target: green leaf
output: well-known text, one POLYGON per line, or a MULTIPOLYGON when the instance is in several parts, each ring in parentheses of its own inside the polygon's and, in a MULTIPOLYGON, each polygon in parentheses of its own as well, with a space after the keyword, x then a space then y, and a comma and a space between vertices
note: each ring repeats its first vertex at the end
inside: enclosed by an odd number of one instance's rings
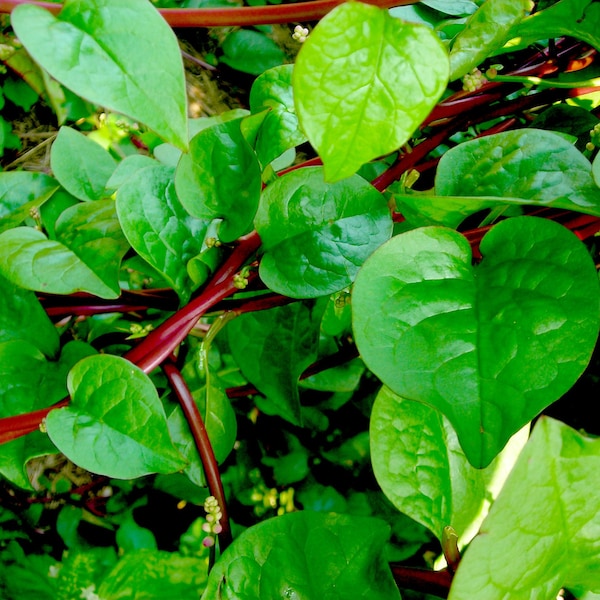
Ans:
POLYGON ((277 44, 262 32, 246 29, 240 29, 230 33, 221 45, 224 55, 219 60, 234 69, 255 75, 259 75, 265 71, 285 62, 285 54, 277 44))
POLYGON ((32 5, 20 5, 11 14, 11 23, 19 39, 34 59, 57 80, 78 95, 93 103, 123 114, 146 125, 165 140, 185 151, 187 147, 187 106, 184 73, 179 47, 174 33, 153 6, 145 0, 68 0, 57 17, 43 8, 32 5))
POLYGON ((108 286, 117 294, 119 293, 119 273, 122 259, 130 247, 121 229, 117 216, 115 202, 111 199, 96 201, 92 203, 80 203, 64 210, 56 221, 55 228, 55 233, 57 240, 75 254, 108 286))
POLYGON ((5 231, 0 234, 0 274, 15 284, 27 289, 46 293, 69 294, 82 291, 97 295, 103 298, 117 298, 121 290, 111 287, 104 281, 71 250, 59 242, 50 240, 41 232, 33 228, 19 227, 5 231))
POLYGON ((292 84, 293 65, 284 65, 269 70, 261 74, 253 83, 250 94, 250 106, 253 113, 258 113, 264 110, 269 110, 260 127, 255 144, 255 150, 260 161, 265 167, 285 151, 305 142, 306 136, 299 126, 295 111, 292 84))
POLYGON ((197 600, 199 592, 205 586, 208 569, 208 559, 163 551, 147 549, 127 552, 104 578, 98 590, 98 596, 104 600, 121 600, 125 598, 135 598, 149 600, 168 598, 176 598, 180 600, 197 600))
POLYGON ((436 406, 451 422, 469 462, 478 468, 487 466, 514 433, 572 386, 588 363, 599 332, 599 288, 597 274, 584 245, 574 235, 557 223, 534 217, 516 217, 498 223, 483 239, 480 248, 484 261, 473 267, 469 244, 461 234, 448 229, 432 227, 413 230, 393 238, 374 253, 357 275, 352 301, 355 340, 366 365, 399 396, 436 406))
POLYGON ((570 36, 586 42, 600 50, 600 7, 595 0, 562 0, 545 9, 536 12, 516 25, 510 32, 510 38, 514 38, 515 42, 522 46, 526 46, 541 40, 563 36, 570 36))
POLYGON ((377 7, 356 2, 347 2, 334 9, 320 21, 302 46, 294 70, 294 94, 300 125, 323 160, 326 180, 335 181, 352 175, 366 162, 395 150, 407 141, 429 113, 445 89, 448 78, 448 59, 446 51, 435 33, 425 26, 400 21, 377 7))
POLYGON ((590 162, 569 142, 559 135, 549 131, 533 129, 524 129, 516 131, 504 132, 460 144, 443 155, 436 172, 435 187, 436 194, 443 196, 492 196, 511 199, 521 198, 529 204, 549 206, 579 211, 600 216, 600 191, 592 178, 590 162))
POLYGON ((162 274, 184 301, 188 299, 194 288, 194 283, 190 278, 187 271, 187 263, 201 252, 209 222, 189 215, 184 209, 176 194, 173 179, 173 169, 157 165, 143 168, 132 174, 117 192, 117 210, 120 223, 129 242, 139 255, 162 274))
POLYGON ((274 181, 263 193, 255 221, 255 227, 261 238, 264 255, 260 265, 260 276, 267 286, 279 293, 296 298, 309 298, 327 295, 341 290, 351 284, 360 266, 372 252, 391 236, 393 226, 385 197, 358 175, 332 184, 324 182, 322 167, 311 167, 290 172, 274 181))
POLYGON ((479 65, 496 50, 502 47, 510 37, 510 29, 524 19, 530 9, 531 5, 530 0, 486 0, 468 20, 464 29, 457 35, 452 44, 450 55, 450 80, 452 81, 463 76, 479 65))
POLYGON ((270 414, 277 414, 296 425, 301 425, 301 409, 298 388, 298 379, 302 372, 316 359, 321 311, 320 306, 311 307, 304 303, 297 302, 292 304, 263 311, 243 314, 226 325, 233 357, 245 376, 266 397, 266 401, 259 402, 261 408, 270 414))
POLYGON ((560 589, 578 586, 600 594, 600 550, 597 533, 600 528, 600 495, 596 486, 589 486, 595 480, 600 468, 600 440, 583 436, 558 421, 543 417, 536 425, 530 439, 483 524, 480 535, 474 539, 460 564, 451 588, 449 600, 494 600, 507 597, 507 589, 512 599, 547 600, 556 598, 560 589))
POLYGON ((229 242, 250 231, 259 200, 261 187, 261 170, 256 156, 242 135, 240 127, 241 119, 236 119, 204 129, 194 136, 190 142, 190 152, 181 156, 175 175, 175 187, 181 203, 190 214, 201 219, 225 219, 219 228, 219 236, 222 241, 229 242))
POLYGON ((98 144, 76 130, 63 126, 52 145, 51 154, 51 167, 54 175, 65 189, 74 196, 82 200, 97 200, 106 196, 105 188, 108 180, 116 168, 117 163, 107 151, 98 144))
POLYGON ((72 400, 69 406, 51 411, 46 418, 48 434, 57 447, 76 464, 92 472, 118 478, 129 479, 157 472, 173 472, 185 467, 185 462, 173 446, 168 431, 165 413, 155 388, 150 379, 137 367, 120 357, 109 355, 99 355, 86 358, 77 363, 70 372, 67 383, 72 400))
POLYGON ((212 600, 219 597, 240 600, 273 600, 281 598, 325 598, 332 600, 367 598, 371 600, 399 600, 400 596, 383 553, 384 545, 389 536, 389 527, 382 521, 373 518, 311 512, 306 511, 287 514, 264 521, 243 532, 223 554, 210 573, 203 600, 212 600))
POLYGON ((493 500, 497 495, 509 471, 527 439, 528 427, 515 435, 501 454, 485 469, 476 469, 470 465, 460 447, 454 430, 440 412, 424 404, 401 398, 384 386, 377 396, 371 414, 370 435, 373 469, 379 485, 398 510, 425 526, 441 541, 444 527, 451 525, 458 534, 461 545, 467 544, 477 532, 493 500))
POLYGON ((15 285, 0 275, 0 342, 19 340, 31 343, 49 357, 55 356, 59 348, 59 338, 58 331, 50 320, 33 293, 15 285))
POLYGON ((57 181, 51 177, 43 173, 38 172, 16 171, 0 172, 0 217, 4 217, 9 215, 25 204, 43 196, 57 189, 59 185, 57 181))

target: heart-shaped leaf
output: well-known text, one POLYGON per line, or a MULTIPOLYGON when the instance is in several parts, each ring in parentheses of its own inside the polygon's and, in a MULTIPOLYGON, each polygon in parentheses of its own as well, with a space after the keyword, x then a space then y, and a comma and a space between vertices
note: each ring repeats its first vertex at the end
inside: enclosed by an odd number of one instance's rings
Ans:
POLYGON ((600 594, 600 546, 598 540, 600 525, 600 491, 589 482, 597 480, 600 469, 600 440, 584 436, 558 421, 545 417, 538 421, 528 442, 482 526, 480 535, 474 539, 459 566, 450 591, 449 600, 499 600, 505 598, 536 600, 550 600, 558 597, 561 588, 573 589, 577 586, 600 594))
POLYGON ((371 253, 391 236, 393 225, 385 197, 358 175, 332 184, 324 182, 322 167, 312 167, 294 171, 280 177, 267 187, 263 193, 255 221, 255 227, 261 238, 264 252, 260 267, 261 278, 274 291, 296 298, 312 298, 334 293, 350 285, 360 266, 371 253))
POLYGON ((184 73, 178 42, 172 30, 150 2, 141 0, 67 0, 58 16, 38 6, 24 4, 16 7, 11 16, 11 23, 19 39, 34 59, 57 80, 78 95, 94 103, 142 122, 164 139, 183 150, 187 149, 187 105, 184 73))
POLYGON ((407 141, 429 113, 445 89, 449 70, 447 53, 436 34, 425 26, 404 22, 389 15, 386 10, 358 2, 347 2, 337 7, 321 20, 303 45, 294 68, 294 91, 297 114, 302 128, 323 160, 327 181, 335 181, 352 175, 366 162, 395 150, 407 141))
POLYGON ((301 511, 287 514, 264 521, 243 532, 223 554, 210 573, 208 583, 202 599, 230 598, 253 600, 260 598, 323 598, 338 600, 363 597, 372 600, 399 600, 400 596, 383 553, 384 547, 390 533, 388 525, 380 520, 367 517, 301 511))
POLYGON ((72 399, 69 406, 51 411, 45 420, 49 436, 56 446, 75 463, 92 472, 118 478, 129 479, 156 472, 169 473, 185 468, 184 461, 173 445, 169 435, 165 413, 156 389, 149 378, 140 369, 121 357, 104 354, 88 357, 77 363, 69 373, 67 384, 72 399))
POLYGON ((467 458, 476 467, 486 467, 514 433, 572 386, 588 364, 599 330, 599 286, 596 271, 584 245, 562 225, 535 217, 516 217, 498 223, 481 242, 482 263, 474 268, 469 244, 461 234, 445 228, 430 227, 410 231, 393 238, 374 253, 357 275, 352 301, 356 343, 367 366, 400 396, 434 405, 452 422, 467 458))
POLYGON ((117 210, 120 223, 127 238, 137 253, 162 274, 184 300, 189 298, 194 286, 188 274, 187 265, 190 260, 200 254, 209 222, 189 215, 184 209, 176 194, 173 179, 173 169, 157 165, 143 168, 132 174, 117 192, 117 210))
POLYGON ((456 434, 448 421, 439 411, 422 403, 403 399, 384 386, 377 396, 372 410, 370 424, 370 439, 373 468, 377 481, 386 495, 400 511, 426 527, 441 540, 444 528, 450 525, 457 532, 461 545, 467 544, 477 532, 493 500, 497 495, 507 475, 528 437, 528 427, 524 428, 510 440, 503 452, 485 469, 476 469, 470 465, 459 445, 456 434))

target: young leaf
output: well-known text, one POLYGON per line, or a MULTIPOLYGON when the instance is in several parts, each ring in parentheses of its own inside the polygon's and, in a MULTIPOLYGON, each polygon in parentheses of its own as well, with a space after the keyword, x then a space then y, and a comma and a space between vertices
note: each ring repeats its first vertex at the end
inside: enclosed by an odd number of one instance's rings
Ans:
POLYGON ((321 311, 319 306, 311 307, 303 303, 298 302, 289 305, 259 312, 243 314, 227 324, 228 333, 233 356, 245 376, 267 399, 263 401, 257 400, 262 409, 269 414, 277 414, 296 425, 301 425, 301 409, 298 388, 298 379, 303 370, 316 359, 321 311))
POLYGON ((230 242, 250 231, 259 200, 261 187, 261 170, 256 156, 244 138, 240 128, 240 120, 236 119, 212 126, 199 132, 190 142, 190 152, 181 156, 175 175, 175 187, 181 203, 190 214, 198 218, 210 220, 218 218, 225 219, 219 228, 219 238, 225 242, 230 242))
POLYGON ((11 23, 19 39, 34 59, 58 81, 83 98, 145 124, 165 140, 183 150, 187 149, 187 105, 184 74, 179 47, 174 33, 152 5, 145 0, 67 0, 58 16, 54 16, 43 8, 32 5, 20 5, 12 12, 11 23))
POLYGON ((476 467, 486 467, 514 433, 572 386, 588 363, 599 332, 599 291, 597 273, 584 245, 573 234, 555 222, 533 217, 516 217, 499 222, 483 239, 480 248, 484 260, 474 268, 468 241, 457 232, 443 228, 429 227, 402 233, 383 245, 364 265, 357 277, 352 298, 355 340, 365 363, 395 392, 405 398, 422 401, 438 408, 452 423, 467 458, 476 467))
POLYGON ((600 192, 592 177, 590 162, 569 142, 559 135, 549 131, 534 129, 523 129, 515 131, 504 132, 465 142, 448 151, 441 159, 436 173, 435 192, 442 196, 495 196, 499 198, 521 198, 528 203, 563 208, 600 216, 600 192))
POLYGON ((361 597, 373 600, 399 600, 400 596, 382 551, 389 536, 389 527, 381 520, 365 517, 303 511, 284 515, 264 521, 243 532, 223 554, 210 573, 203 600, 212 600, 220 597, 248 600, 260 598, 324 598, 335 600, 361 597))
POLYGON ((72 399, 69 406, 51 411, 46 418, 47 433, 56 446, 75 463, 92 472, 118 478, 129 479, 157 472, 168 473, 184 468, 186 464, 173 445, 169 435, 164 410, 155 388, 150 379, 138 368, 121 357, 109 355, 96 355, 84 359, 77 363, 69 373, 67 384, 72 399))
POLYGON ((482 526, 480 535, 474 539, 460 564, 451 588, 449 600, 494 600, 507 597, 507 589, 511 598, 543 600, 556 598, 560 589, 578 586, 600 594, 600 552, 597 533, 600 528, 600 495, 596 486, 588 485, 596 478, 600 468, 600 440, 585 437, 558 421, 546 417, 537 422, 531 437, 482 526))
POLYGON ((258 113, 264 109, 269 111, 262 122, 259 129, 255 144, 255 150, 260 161, 264 167, 281 155, 285 151, 306 141, 306 137, 303 131, 299 128, 298 119, 295 112, 292 84, 293 65, 283 65, 262 73, 253 83, 250 94, 250 106, 253 113, 258 113))
POLYGON ((0 274, 15 284, 27 289, 46 293, 67 294, 83 291, 105 298, 117 298, 120 293, 119 287, 112 287, 79 258, 75 253, 59 242, 48 239, 42 232, 30 227, 18 227, 0 233, 0 274))
POLYGON ((371 413, 370 430, 371 453, 374 472, 379 484, 386 495, 400 511, 425 526, 440 540, 445 526, 451 525, 458 534, 461 545, 467 544, 477 532, 492 502, 501 488, 505 478, 527 439, 528 427, 515 435, 500 455, 485 469, 476 469, 470 465, 460 447, 454 430, 440 412, 422 403, 403 399, 384 386, 377 396, 371 413))
POLYGON ((74 196, 82 200, 97 200, 106 196, 105 188, 108 180, 116 168, 117 163, 107 151, 98 144, 72 128, 62 126, 52 146, 51 155, 51 167, 54 175, 65 189, 74 196))
POLYGON ((270 184, 263 193, 255 221, 255 227, 261 238, 264 252, 260 267, 260 275, 266 285, 275 291, 296 298, 313 298, 337 292, 351 284, 360 266, 372 252, 391 236, 393 226, 385 197, 358 175, 332 184, 324 182, 322 167, 312 167, 290 172, 270 184))
POLYGON ((468 73, 496 50, 502 47, 510 37, 509 33, 510 29, 524 19, 531 6, 530 0, 486 0, 469 19, 464 29, 453 41, 450 56, 450 81, 455 80, 468 73))
POLYGON ((187 263, 202 251, 204 239, 209 222, 189 215, 184 209, 176 194, 173 179, 173 169, 157 165, 143 168, 132 174, 118 190, 116 203, 119 220, 127 239, 138 254, 165 277, 184 301, 189 298, 194 286, 187 272, 187 263))
POLYGON ((390 153, 406 142, 432 109, 444 90, 448 79, 448 56, 436 34, 424 26, 403 22, 390 16, 386 10, 356 2, 347 2, 332 10, 313 30, 303 45, 294 68, 294 91, 297 114, 302 128, 323 160, 326 180, 336 181, 352 175, 365 163, 379 156, 390 153))

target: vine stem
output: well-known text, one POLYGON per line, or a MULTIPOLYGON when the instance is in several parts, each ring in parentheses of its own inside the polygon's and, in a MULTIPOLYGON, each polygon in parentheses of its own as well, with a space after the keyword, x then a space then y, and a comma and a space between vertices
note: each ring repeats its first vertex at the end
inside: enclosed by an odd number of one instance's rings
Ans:
MULTIPOLYGON (((337 6, 343 4, 346 0, 312 0, 293 4, 221 8, 183 9, 159 9, 160 13, 170 26, 176 28, 188 28, 230 26, 245 26, 267 24, 286 23, 300 21, 314 21, 320 19, 337 6)), ((9 13, 20 4, 31 4, 44 8, 56 15, 63 7, 59 4, 48 2, 31 2, 27 0, 0 0, 0 13, 9 13)), ((363 0, 367 3, 383 8, 415 4, 418 0, 363 0)))
POLYGON ((448 570, 435 571, 424 569, 399 565, 394 563, 390 563, 390 567, 395 581, 398 587, 408 589, 419 591, 434 595, 443 598, 447 598, 448 596, 453 576, 448 570))
POLYGON ((204 422, 187 384, 181 373, 174 363, 172 359, 165 361, 162 365, 162 369, 178 399, 189 426, 202 462, 210 494, 215 497, 219 504, 222 515, 220 522, 222 529, 219 535, 219 542, 221 553, 231 543, 232 537, 225 496, 216 458, 204 422))

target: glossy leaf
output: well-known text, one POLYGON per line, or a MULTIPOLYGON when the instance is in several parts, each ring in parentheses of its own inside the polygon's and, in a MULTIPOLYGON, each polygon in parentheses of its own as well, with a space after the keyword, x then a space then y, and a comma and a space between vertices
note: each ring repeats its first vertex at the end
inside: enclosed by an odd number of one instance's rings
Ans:
POLYGON ((132 174, 117 192, 117 210, 120 223, 129 242, 139 255, 162 274, 184 300, 188 298, 193 290, 194 285, 187 272, 187 263, 202 252, 204 240, 209 222, 190 216, 184 209, 175 192, 172 169, 158 165, 141 169, 132 174))
POLYGON ((484 261, 473 267, 469 243, 457 231, 433 227, 414 230, 394 237, 369 259, 357 277, 352 299, 355 339, 364 362, 395 392, 405 398, 424 402, 438 408, 452 423, 467 458, 476 467, 486 467, 514 433, 572 386, 588 363, 599 332, 599 291, 597 274, 584 245, 559 224, 535 217, 517 217, 500 222, 483 238, 480 248, 484 261))
POLYGON ((191 139, 189 154, 182 155, 177 167, 175 178, 175 185, 178 197, 185 208, 190 214, 200 219, 225 219, 219 228, 219 237, 222 241, 230 242, 250 231, 253 219, 258 205, 261 187, 261 173, 258 160, 243 136, 240 127, 240 120, 231 120, 203 130, 191 139))
POLYGON ((531 7, 529 0, 486 0, 468 20, 465 27, 453 41, 450 54, 450 80, 458 79, 479 65, 496 50, 502 47, 509 38, 510 29, 524 19, 531 7))
POLYGON ((93 203, 80 203, 63 211, 55 223, 55 233, 57 240, 75 254, 107 285, 118 294, 119 290, 119 273, 122 259, 130 247, 124 235, 117 218, 115 203, 112 199, 94 201, 93 203))
POLYGON ((400 596, 382 551, 389 534, 389 527, 382 521, 371 518, 303 511, 284 515, 264 521, 243 532, 223 554, 210 573, 203 600, 211 600, 217 597, 240 600, 273 600, 281 598, 325 598, 332 600, 351 598, 368 598, 372 600, 399 600, 400 596))
POLYGON ((377 7, 349 1, 337 7, 321 20, 304 43, 294 68, 294 89, 296 108, 301 126, 324 162, 326 180, 336 181, 354 174, 364 163, 395 150, 407 141, 432 109, 444 90, 448 76, 448 59, 446 51, 435 34, 428 27, 400 21, 377 7))
POLYGON ((385 197, 358 175, 332 184, 324 182, 322 167, 312 167, 290 172, 270 184, 263 193, 254 225, 261 238, 264 254, 260 267, 260 276, 268 287, 282 294, 297 298, 307 298, 323 296, 342 290, 351 284, 360 266, 372 252, 392 235, 392 223, 385 197))
POLYGON ((249 29, 239 29, 230 33, 223 42, 222 46, 223 54, 220 61, 234 69, 255 75, 259 75, 269 69, 284 63, 286 58, 284 53, 276 42, 261 32, 249 29))
POLYGON ((303 131, 299 128, 298 120, 295 110, 292 86, 293 65, 284 65, 264 72, 253 83, 250 94, 250 106, 254 114, 266 109, 269 111, 262 122, 256 139, 255 150, 260 161, 265 167, 285 151, 306 141, 306 137, 303 131))
POLYGON ((600 216, 600 190, 593 180, 590 162, 570 143, 561 136, 549 131, 533 129, 524 129, 515 131, 505 132, 465 142, 450 150, 440 160, 435 181, 435 191, 440 196, 492 196, 511 199, 519 198, 526 200, 528 204, 549 206, 579 211, 600 216))
POLYGON ((597 49, 600 49, 600 31, 598 26, 600 22, 600 7, 595 0, 562 0, 543 10, 536 12, 515 26, 511 32, 511 36, 520 46, 527 45, 549 38, 558 37, 565 35, 579 39, 588 43, 597 49))
POLYGON ((129 479, 157 472, 173 472, 185 467, 185 463, 174 447, 169 436, 164 410, 155 388, 150 379, 137 367, 120 357, 109 355, 98 355, 84 359, 75 365, 69 374, 67 382, 72 402, 66 407, 51 411, 45 421, 50 438, 59 449, 75 463, 92 472, 118 478, 129 479))
POLYGON ((117 298, 121 290, 111 287, 73 252, 61 243, 47 238, 42 232, 30 227, 19 227, 0 233, 0 274, 15 284, 27 289, 48 293, 69 294, 81 291, 88 292, 104 298, 117 298))
POLYGON ((483 524, 480 535, 474 539, 460 564, 448 600, 498 600, 506 598, 544 600, 556 598, 561 588, 581 587, 600 594, 600 546, 597 533, 600 528, 600 495, 597 488, 588 484, 595 479, 600 468, 600 440, 581 435, 559 421, 544 418, 536 424, 530 441, 525 448, 483 524))
POLYGON ((15 285, 3 277, 0 277, 0 342, 4 342, 16 340, 21 340, 32 344, 47 356, 52 357, 57 354, 59 347, 59 333, 32 292, 15 285))
POLYGON ((0 173, 0 217, 5 217, 25 204, 49 193, 58 188, 59 184, 55 179, 43 173, 23 171, 10 171, 0 173))
POLYGON ((240 315, 227 325, 230 344, 234 358, 245 376, 267 399, 257 401, 260 408, 269 414, 278 414, 293 424, 300 425, 302 420, 298 386, 298 379, 307 366, 316 359, 321 311, 320 307, 312 307, 300 302, 268 310, 240 315))
POLYGON ((82 200, 97 200, 106 196, 105 188, 108 180, 117 166, 117 162, 104 148, 81 133, 69 127, 62 126, 52 146, 51 155, 51 167, 54 175, 62 186, 74 196, 82 200))
POLYGON ((11 23, 19 39, 34 59, 57 80, 78 95, 93 103, 123 114, 146 125, 167 141, 184 150, 187 146, 186 94, 183 68, 177 39, 171 29, 151 4, 144 0, 68 0, 57 17, 43 8, 32 5, 20 5, 12 12, 11 23))
POLYGON ((422 403, 403 399, 384 386, 377 396, 371 413, 370 430, 371 453, 374 473, 381 488, 398 510, 425 526, 441 541, 444 527, 451 526, 457 532, 461 545, 467 544, 477 532, 481 523, 527 439, 528 427, 513 437, 504 450, 486 469, 476 469, 470 465, 459 444, 455 433, 447 419, 438 411, 422 403))

